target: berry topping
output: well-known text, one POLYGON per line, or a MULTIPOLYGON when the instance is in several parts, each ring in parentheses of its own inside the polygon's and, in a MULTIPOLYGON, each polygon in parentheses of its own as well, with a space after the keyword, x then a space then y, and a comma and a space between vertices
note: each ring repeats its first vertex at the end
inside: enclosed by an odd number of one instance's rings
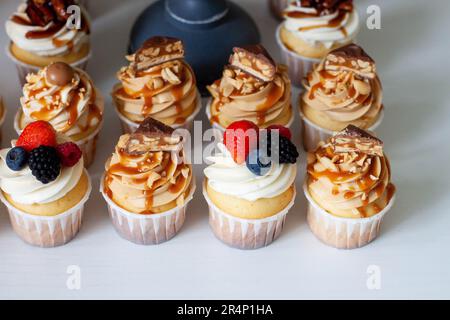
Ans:
POLYGON ((295 164, 299 155, 299 154, 296 147, 290 140, 285 137, 280 135, 279 137, 280 139, 278 146, 279 162, 281 164, 286 163, 291 164, 295 164))
POLYGON ((47 146, 41 146, 31 151, 28 162, 32 173, 36 178, 38 180, 44 184, 47 184, 53 181, 59 176, 61 168, 60 159, 57 151, 55 148, 47 146))
POLYGON ((253 149, 250 153, 246 160, 246 164, 248 169, 253 173, 258 176, 262 176, 266 175, 269 171, 271 167, 271 162, 270 157, 266 156, 265 156, 257 149, 253 149))
POLYGON ((224 134, 223 142, 227 148, 230 152, 233 158, 236 163, 241 164, 245 162, 251 150, 257 147, 258 141, 259 129, 257 125, 250 121, 243 120, 234 122, 227 128, 224 134))
POLYGON ((7 154, 6 159, 6 163, 9 168, 14 171, 20 171, 27 163, 28 158, 28 154, 26 150, 24 148, 18 147, 13 147, 7 154))
POLYGON ((283 136, 290 140, 292 139, 292 134, 289 128, 285 127, 281 125, 272 125, 266 128, 270 131, 275 130, 279 130, 279 135, 282 136, 283 136))
POLYGON ((48 122, 42 121, 36 121, 26 126, 16 143, 16 147, 21 147, 29 152, 36 148, 41 146, 45 146, 56 147, 56 135, 54 130, 52 126, 48 122))
POLYGON ((71 167, 75 165, 79 161, 82 156, 82 152, 78 146, 74 143, 72 142, 69 142, 58 145, 56 149, 60 158, 62 166, 67 167, 71 167))

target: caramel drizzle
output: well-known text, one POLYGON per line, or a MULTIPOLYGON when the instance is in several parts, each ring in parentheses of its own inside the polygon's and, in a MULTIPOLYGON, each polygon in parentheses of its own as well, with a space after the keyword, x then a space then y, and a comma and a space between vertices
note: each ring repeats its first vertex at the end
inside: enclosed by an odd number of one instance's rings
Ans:
MULTIPOLYGON (((362 217, 367 217, 367 213, 366 208, 369 204, 369 195, 374 191, 378 199, 381 195, 386 191, 386 203, 389 203, 395 192, 395 187, 392 183, 388 183, 386 187, 380 180, 373 180, 369 177, 374 174, 375 166, 373 161, 372 164, 368 171, 356 182, 358 186, 365 194, 361 207, 357 208, 362 217)), ((361 173, 337 172, 326 170, 317 173, 314 169, 314 162, 313 164, 308 165, 307 171, 315 182, 322 177, 326 177, 331 183, 341 183, 348 180, 352 180, 358 177, 361 173)), ((349 190, 344 192, 344 199, 349 200, 356 196, 356 191, 349 190)), ((372 203, 371 206, 375 213, 379 213, 382 209, 376 203, 372 203)), ((329 155, 332 151, 328 148, 319 152, 320 156, 329 155)), ((339 193, 339 188, 335 185, 331 191, 332 195, 337 196, 339 193)), ((389 167, 387 169, 389 173, 389 167)))
MULTIPOLYGON (((340 10, 337 16, 329 21, 327 24, 302 27, 298 29, 301 32, 307 31, 320 28, 335 28, 339 26, 346 17, 348 13, 346 11, 340 10)), ((345 32, 346 34, 346 30, 344 28, 345 32)), ((341 30, 343 29, 342 27, 341 30)))
MULTIPOLYGON (((157 160, 156 153, 148 153, 142 161, 138 162, 137 167, 129 167, 122 161, 110 166, 106 174, 104 190, 107 195, 112 199, 112 192, 108 187, 113 180, 112 175, 122 175, 133 176, 148 172, 148 168, 155 166, 157 160)), ((159 180, 154 182, 152 188, 148 188, 147 184, 148 177, 138 178, 132 178, 131 181, 133 184, 140 185, 144 184, 145 188, 143 191, 143 196, 145 200, 145 210, 140 214, 154 214, 152 210, 153 206, 154 192, 168 181, 167 173, 170 168, 170 153, 165 153, 160 166, 165 169, 160 173, 161 177, 159 180)), ((186 183, 187 178, 182 175, 181 172, 185 165, 179 164, 175 170, 174 175, 178 174, 175 182, 168 187, 168 192, 175 194, 181 192, 186 183)), ((125 151, 122 149, 118 152, 121 159, 137 159, 142 157, 142 155, 137 155, 135 156, 127 154, 125 156, 125 151)))
MULTIPOLYGON (((142 108, 142 114, 145 116, 151 115, 154 105, 153 101, 153 97, 162 92, 163 90, 159 89, 155 90, 150 89, 145 85, 142 90, 131 94, 127 92, 123 86, 119 87, 114 93, 114 95, 119 95, 131 99, 144 99, 144 104, 142 108)), ((180 79, 180 83, 171 87, 170 90, 175 102, 174 106, 176 109, 176 113, 179 114, 183 112, 183 109, 179 102, 184 98, 184 92, 185 80, 187 76, 186 73, 187 71, 183 68, 180 79)), ((183 123, 185 122, 185 118, 181 117, 177 118, 176 122, 183 123)), ((154 72, 149 75, 159 76, 161 72, 154 72)), ((193 86, 195 89, 195 79, 193 82, 193 86)))

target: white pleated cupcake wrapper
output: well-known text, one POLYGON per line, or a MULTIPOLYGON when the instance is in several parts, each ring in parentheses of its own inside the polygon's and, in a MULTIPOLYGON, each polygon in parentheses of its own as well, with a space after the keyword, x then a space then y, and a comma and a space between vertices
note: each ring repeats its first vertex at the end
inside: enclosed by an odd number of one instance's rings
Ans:
MULTIPOLYGON (((14 56, 10 51, 10 43, 6 47, 6 55, 15 63, 18 74, 19 80, 22 87, 26 82, 26 76, 31 73, 36 73, 42 68, 35 66, 31 65, 23 62, 14 57, 14 56)), ((91 50, 87 55, 78 61, 71 64, 71 66, 84 70, 86 70, 89 61, 92 55, 91 50)))
MULTIPOLYGON (((175 124, 171 125, 172 128, 177 129, 181 129, 192 130, 193 122, 195 118, 202 108, 202 100, 201 96, 199 92, 197 92, 197 105, 193 113, 186 119, 185 123, 181 124, 175 124)), ((126 117, 118 110, 117 105, 113 102, 116 112, 120 120, 123 133, 133 133, 139 126, 139 124, 134 122, 130 120, 126 117)))
POLYGON ((204 183, 203 188, 203 194, 209 206, 209 223, 216 237, 224 243, 232 247, 240 249, 248 250, 261 248, 269 245, 279 237, 283 229, 287 214, 294 204, 295 198, 295 192, 292 200, 287 207, 275 215, 264 219, 245 219, 234 217, 220 210, 210 199, 208 195, 204 183))
POLYGON ((273 13, 278 19, 282 19, 283 17, 283 13, 285 10, 288 4, 288 0, 268 0, 269 2, 270 7, 273 13))
POLYGON ((65 244, 72 240, 77 234, 81 227, 82 223, 83 213, 85 204, 89 198, 92 188, 90 178, 86 169, 84 172, 88 179, 88 189, 82 200, 75 206, 63 213, 53 216, 37 216, 29 214, 18 209, 8 202, 0 190, 0 199, 7 207, 9 214, 10 220, 14 230, 19 237, 30 245, 46 248, 57 247, 65 244))
MULTIPOLYGON (((212 122, 211 119, 211 110, 210 110, 213 100, 214 99, 210 98, 207 100, 207 104, 205 110, 206 115, 213 129, 217 129, 222 133, 224 133, 226 129, 216 122, 212 122)), ((292 114, 290 119, 286 125, 286 127, 290 128, 292 125, 294 121, 295 117, 294 111, 292 111, 292 114)))
MULTIPOLYGON (((95 158, 97 142, 99 135, 100 130, 102 129, 103 123, 103 117, 101 121, 96 129, 90 135, 83 139, 78 141, 74 141, 80 148, 83 153, 84 166, 87 168, 92 164, 95 158)), ((20 135, 22 131, 19 125, 19 120, 22 114, 21 108, 19 109, 15 116, 14 123, 14 128, 18 135, 20 135)))
POLYGON ((130 212, 120 207, 104 193, 104 176, 103 174, 100 186, 100 191, 107 203, 110 216, 114 226, 119 235, 125 239, 134 243, 142 245, 153 245, 160 244, 169 240, 176 235, 184 224, 186 212, 188 204, 192 199, 196 188, 195 184, 195 180, 192 180, 192 184, 190 192, 183 206, 177 207, 163 213, 145 215, 130 212))
POLYGON ((281 50, 282 62, 288 66, 289 76, 293 85, 297 87, 301 87, 303 79, 307 76, 308 72, 312 70, 315 64, 320 63, 321 59, 317 59, 304 57, 290 50, 285 46, 280 37, 280 31, 284 24, 284 23, 277 28, 276 33, 276 39, 279 46, 281 50))
POLYGON ((381 212, 371 217, 357 219, 336 217, 330 214, 319 206, 310 195, 306 183, 303 187, 305 195, 308 201, 307 216, 307 221, 310 228, 317 238, 327 245, 340 249, 353 249, 363 247, 371 242, 379 236, 383 218, 392 207, 395 201, 395 195, 381 212))
MULTIPOLYGON (((303 146, 306 151, 312 151, 316 149, 320 141, 325 141, 336 133, 334 131, 322 128, 306 118, 299 107, 299 112, 301 120, 302 132, 302 136, 303 146)), ((384 116, 384 110, 381 110, 379 117, 375 123, 367 130, 374 132, 380 125, 383 120, 384 116)))

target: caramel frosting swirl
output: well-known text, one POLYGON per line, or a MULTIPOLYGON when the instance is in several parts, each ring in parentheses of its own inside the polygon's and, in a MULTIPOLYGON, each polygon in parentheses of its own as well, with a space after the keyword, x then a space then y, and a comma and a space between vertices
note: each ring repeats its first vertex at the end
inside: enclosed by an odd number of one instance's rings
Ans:
POLYGON ((291 96, 291 83, 287 74, 287 69, 284 65, 279 65, 273 81, 264 82, 238 69, 225 68, 222 78, 218 80, 208 88, 213 98, 210 108, 211 118, 211 122, 215 122, 225 128, 234 122, 243 119, 252 121, 263 128, 275 124, 285 125, 289 123, 292 113, 290 98, 291 96))
POLYGON ((353 218, 365 218, 378 214, 388 205, 395 192, 395 188, 391 182, 391 172, 388 160, 384 154, 360 152, 340 152, 336 150, 331 142, 320 144, 317 150, 308 154, 307 181, 307 187, 310 194, 317 204, 329 213, 338 217, 353 218))
MULTIPOLYGON (((192 69, 184 60, 178 59, 159 64, 142 71, 135 71, 131 63, 128 67, 124 67, 118 72, 117 76, 120 81, 114 88, 112 95, 119 112, 132 121, 136 123, 141 123, 146 117, 150 116, 168 125, 181 124, 185 123, 187 118, 194 113, 200 101, 197 92, 195 76, 192 69)), ((135 60, 132 56, 127 58, 131 61, 135 60)))
POLYGON ((323 128, 334 131, 339 131, 351 124, 364 129, 370 128, 378 119, 381 111, 383 107, 382 102, 382 88, 381 83, 377 75, 373 78, 362 77, 354 72, 345 70, 328 70, 324 67, 325 59, 312 71, 308 75, 304 82, 305 92, 301 97, 302 111, 305 117, 323 128))
MULTIPOLYGON (((146 152, 131 154, 127 151, 127 145, 131 135, 127 134, 120 137, 119 141, 112 156, 106 163, 106 171, 104 183, 104 192, 117 204, 123 208, 131 212, 141 214, 146 214, 161 213, 178 206, 182 206, 189 195, 193 182, 192 171, 192 167, 185 162, 183 148, 169 152, 165 151, 146 152)), ((143 145, 143 149, 147 148, 143 145)))
POLYGON ((66 85, 60 86, 54 84, 46 78, 47 68, 41 69, 37 74, 31 74, 27 76, 27 82, 23 89, 23 97, 20 99, 23 113, 19 123, 21 130, 29 123, 39 120, 43 120, 48 122, 54 127, 57 132, 63 133, 73 140, 78 140, 98 128, 101 123, 103 110, 104 106, 102 97, 97 91, 88 75, 84 71, 74 68, 73 78, 66 85))

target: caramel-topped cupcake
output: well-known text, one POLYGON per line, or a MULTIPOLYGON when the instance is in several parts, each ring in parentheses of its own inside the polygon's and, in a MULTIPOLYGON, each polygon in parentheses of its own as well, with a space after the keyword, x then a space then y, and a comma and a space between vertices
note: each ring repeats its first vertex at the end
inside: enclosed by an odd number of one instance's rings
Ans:
POLYGON ((69 11, 69 7, 78 3, 73 0, 27 0, 22 3, 6 23, 6 31, 11 41, 8 51, 9 56, 17 65, 20 79, 23 84, 28 73, 35 72, 40 68, 44 67, 51 63, 58 61, 64 62, 83 69, 86 67, 90 54, 90 23, 87 14, 81 8, 78 25, 73 16, 74 12, 69 11))
POLYGON ((112 95, 125 132, 133 132, 146 117, 151 117, 171 126, 188 128, 201 107, 201 100, 196 85, 196 79, 192 69, 184 59, 184 47, 180 40, 167 37, 154 37, 147 40, 136 53, 127 57, 130 63, 127 67, 122 68, 117 75, 120 82, 114 87, 112 95))
POLYGON ((305 136, 307 149, 312 150, 320 140, 325 140, 334 132, 339 131, 351 124, 364 129, 375 130, 381 121, 383 108, 382 101, 382 86, 376 71, 376 66, 374 61, 361 47, 351 44, 344 47, 334 50, 328 54, 314 70, 310 72, 304 82, 306 90, 301 96, 300 103, 301 115, 306 128, 305 136), (311 127, 316 127, 317 133, 307 131, 313 131, 311 127), (328 135, 319 137, 319 133, 328 135))
POLYGON ((175 134, 173 129, 154 119, 146 118, 134 133, 121 136, 113 154, 106 164, 102 192, 109 205, 111 216, 118 232, 127 239, 134 242, 144 244, 153 244, 168 240, 173 237, 183 223, 186 205, 191 200, 195 185, 195 181, 193 177, 192 166, 186 162, 183 147, 182 137, 175 134), (153 228, 156 230, 149 233, 141 228, 134 229, 129 227, 136 223, 147 223, 149 228, 153 228), (155 237, 159 232, 164 232, 162 238, 155 237), (128 224, 120 222, 124 219, 129 220, 128 224))
POLYGON ((234 48, 233 53, 230 58, 229 65, 225 67, 222 78, 214 82, 208 89, 213 97, 207 111, 211 122, 223 130, 235 121, 248 120, 263 128, 274 124, 285 125, 290 125, 292 120, 291 91, 291 86, 286 67, 282 65, 277 65, 267 51, 260 44, 241 48, 234 48))
POLYGON ((316 0, 312 1, 308 0, 291 1, 284 13, 285 22, 281 26, 279 30, 281 40, 286 47, 291 51, 308 58, 315 58, 322 59, 328 51, 350 43, 354 40, 359 30, 359 17, 352 0, 316 0))
POLYGON ((15 125, 16 130, 19 134, 27 124, 39 120, 48 121, 58 133, 63 133, 80 146, 84 153, 86 167, 93 161, 95 150, 95 143, 102 124, 103 116, 104 102, 100 93, 95 87, 87 73, 62 62, 56 62, 42 69, 36 74, 27 75, 27 82, 23 88, 23 96, 20 101, 22 107, 16 114, 15 125))
POLYGON ((308 154, 307 178, 305 185, 305 193, 310 203, 308 213, 308 221, 313 232, 323 241, 334 246, 348 248, 359 247, 365 245, 376 237, 382 217, 390 208, 395 192, 395 188, 391 181, 391 172, 389 162, 383 150, 383 142, 365 131, 354 126, 350 125, 343 131, 335 135, 327 141, 321 143, 315 151, 308 154))

